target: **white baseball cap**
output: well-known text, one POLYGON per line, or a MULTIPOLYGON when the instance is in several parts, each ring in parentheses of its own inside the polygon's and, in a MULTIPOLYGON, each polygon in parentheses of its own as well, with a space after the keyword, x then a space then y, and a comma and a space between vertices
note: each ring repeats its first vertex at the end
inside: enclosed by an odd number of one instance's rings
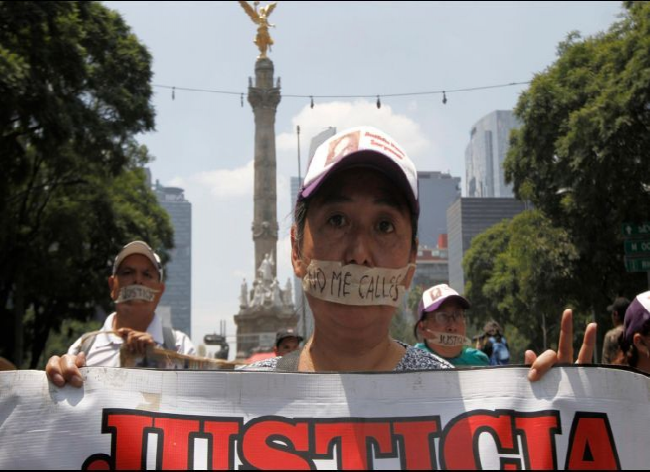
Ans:
POLYGON ((148 244, 142 241, 133 241, 124 246, 115 258, 112 274, 115 275, 121 263, 128 257, 135 254, 141 254, 149 259, 159 273, 161 282, 163 279, 163 269, 160 257, 153 250, 148 244))
POLYGON ((466 309, 470 309, 470 304, 468 300, 463 297, 456 291, 446 284, 439 284, 428 289, 423 293, 418 310, 420 322, 426 314, 437 310, 447 299, 454 299, 458 300, 462 307, 466 309))
POLYGON ((418 187, 417 171, 413 163, 399 144, 392 138, 385 133, 375 128, 363 126, 344 130, 331 137, 319 146, 309 164, 302 188, 298 196, 298 200, 308 199, 334 171, 349 165, 372 167, 384 173, 402 189, 414 213, 419 215, 418 187))

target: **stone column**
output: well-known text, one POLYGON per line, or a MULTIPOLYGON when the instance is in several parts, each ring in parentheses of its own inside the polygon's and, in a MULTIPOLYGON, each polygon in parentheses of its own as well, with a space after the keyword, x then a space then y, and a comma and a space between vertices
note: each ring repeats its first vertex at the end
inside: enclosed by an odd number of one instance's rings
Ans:
POLYGON ((261 58, 256 61, 255 70, 255 86, 249 78, 248 100, 253 109, 255 121, 254 189, 254 219, 252 225, 253 238, 255 245, 255 272, 259 268, 266 254, 271 254, 273 263, 272 268, 274 278, 277 274, 276 250, 278 235, 276 180, 276 159, 275 132, 274 128, 276 109, 281 99, 279 78, 276 87, 273 86, 273 62, 267 58, 261 58))

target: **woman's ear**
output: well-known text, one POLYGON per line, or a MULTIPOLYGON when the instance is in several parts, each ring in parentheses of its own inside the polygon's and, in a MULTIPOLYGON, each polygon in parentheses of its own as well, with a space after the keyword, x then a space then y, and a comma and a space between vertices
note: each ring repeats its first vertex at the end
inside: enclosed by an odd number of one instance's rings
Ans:
POLYGON ((118 297, 118 293, 119 285, 117 282, 116 276, 112 275, 107 278, 109 279, 108 280, 109 292, 112 300, 116 300, 118 297))
POLYGON ((649 359, 650 357, 650 346, 648 346, 640 333, 635 333, 633 336, 633 343, 634 345, 640 353, 645 353, 645 354, 649 359))
POLYGON ((306 267, 304 262, 302 261, 300 248, 299 243, 296 238, 296 232, 297 230, 295 225, 293 225, 290 232, 291 246, 291 260, 295 275, 299 278, 302 279, 306 273, 306 267))

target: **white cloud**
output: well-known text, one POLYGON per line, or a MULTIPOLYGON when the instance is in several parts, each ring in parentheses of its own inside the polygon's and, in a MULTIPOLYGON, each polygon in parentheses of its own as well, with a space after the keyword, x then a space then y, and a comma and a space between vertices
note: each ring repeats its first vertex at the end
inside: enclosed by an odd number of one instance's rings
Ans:
POLYGON ((430 142, 422 131, 418 123, 405 115, 394 113, 391 106, 384 104, 380 109, 376 108, 376 103, 365 100, 358 100, 351 102, 343 102, 339 101, 319 103, 312 109, 307 105, 292 119, 292 131, 288 133, 281 133, 276 140, 278 150, 287 151, 296 149, 296 139, 295 130, 298 124, 301 129, 301 134, 307 141, 324 129, 333 126, 340 130, 352 127, 365 125, 379 128, 395 138, 410 155, 423 152, 430 146, 430 142))
POLYGON ((208 188, 211 194, 218 199, 223 199, 234 198, 253 195, 254 177, 254 163, 251 159, 245 166, 234 169, 219 169, 196 174, 190 178, 190 180, 208 188))
POLYGON ((167 184, 167 186, 185 188, 186 186, 186 180, 182 177, 173 177, 167 184))

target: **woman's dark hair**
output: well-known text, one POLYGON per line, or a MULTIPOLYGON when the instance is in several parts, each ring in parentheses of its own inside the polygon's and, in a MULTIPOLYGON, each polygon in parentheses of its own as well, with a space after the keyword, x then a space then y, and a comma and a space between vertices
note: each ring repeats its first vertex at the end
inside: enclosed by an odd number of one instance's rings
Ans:
MULTIPOLYGON (((618 343, 622 351, 625 356, 626 363, 632 367, 636 367, 638 363, 639 357, 639 352, 633 342, 628 346, 625 337, 625 330, 623 330, 619 338, 618 343)), ((650 332, 650 319, 643 324, 641 330, 637 332, 643 336, 647 336, 650 332)), ((650 346, 647 347, 650 349, 650 346)))

